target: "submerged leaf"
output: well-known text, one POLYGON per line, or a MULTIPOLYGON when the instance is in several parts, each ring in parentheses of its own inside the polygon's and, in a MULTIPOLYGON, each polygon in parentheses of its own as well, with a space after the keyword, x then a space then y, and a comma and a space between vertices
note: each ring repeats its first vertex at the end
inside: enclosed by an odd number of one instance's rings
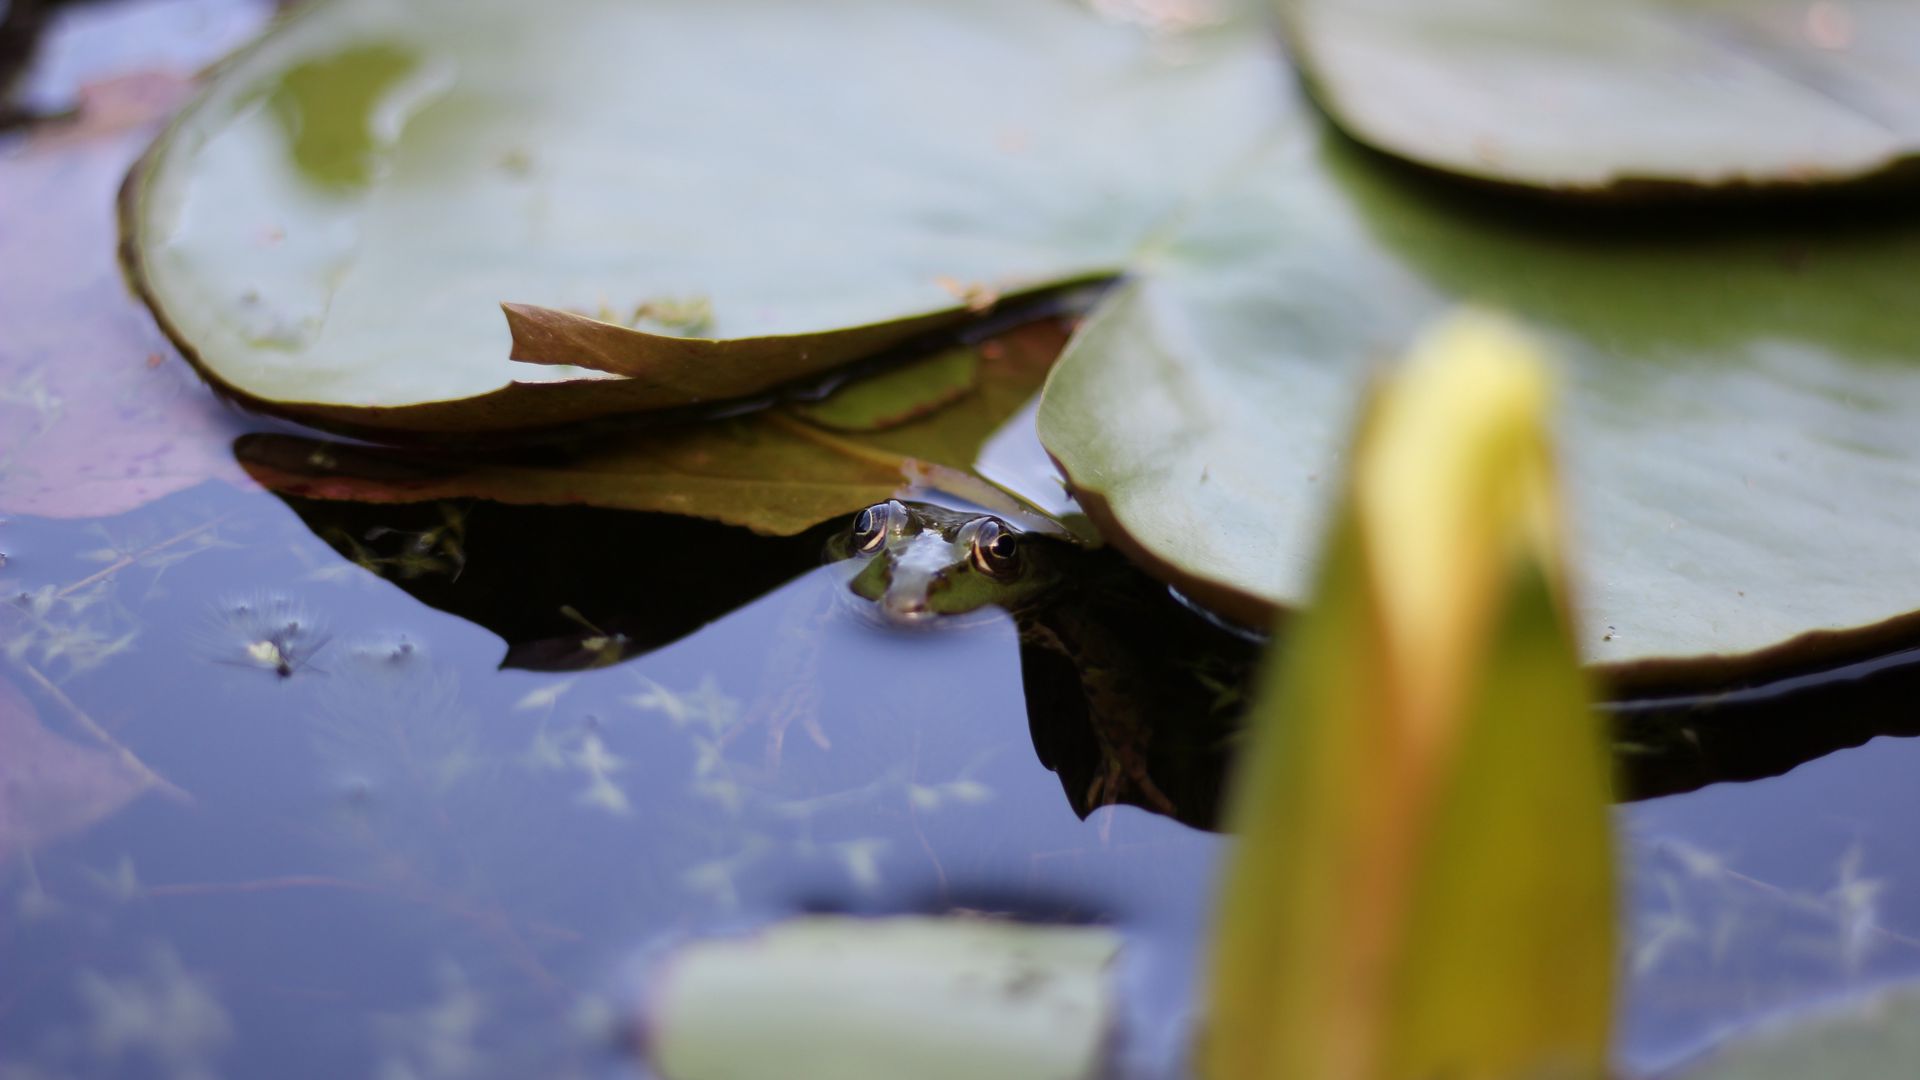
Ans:
POLYGON ((557 458, 500 461, 468 457, 436 457, 281 435, 249 435, 236 442, 235 453, 255 480, 278 493, 308 498, 398 503, 473 497, 520 505, 581 505, 691 515, 748 527, 772 535, 791 535, 819 522, 886 498, 907 481, 898 462, 846 454, 808 437, 810 429, 790 419, 770 416, 700 425, 668 433, 623 437, 557 458))
POLYGON ((645 1018, 649 1056, 662 1075, 673 1080, 779 1077, 789 1080, 894 1080, 906 1076, 928 1079, 1076 1080, 1093 1076, 1114 1014, 1106 973, 1120 947, 1116 934, 1103 928, 1028 925, 981 917, 900 917, 881 919, 811 916, 777 924, 752 937, 696 942, 669 956, 645 1018))
POLYGON ((1272 107, 1270 43, 1216 29, 1167 34, 1106 19, 1086 5, 1015 0, 841 0, 799 8, 772 0, 678 0, 636 5, 577 0, 537 8, 510 0, 334 0, 307 6, 222 68, 147 159, 128 187, 124 230, 133 276, 163 322, 212 381, 260 407, 365 431, 448 433, 555 427, 573 420, 749 394, 974 318, 1001 298, 1115 273, 1138 239, 1251 142, 1272 107))
POLYGON ((1853 180, 1911 166, 1920 151, 1920 20, 1907 0, 1861 0, 1812 4, 1791 0, 1278 0, 1290 15, 1297 55, 1320 100, 1352 135, 1388 153, 1471 177, 1573 191, 1628 194, 1638 189, 1804 184, 1853 180))
POLYGON ((1252 709, 1253 741, 1243 757, 1228 821, 1240 839, 1224 888, 1203 1057, 1208 1077, 1341 1080, 1603 1076, 1614 966, 1605 753, 1556 598, 1560 579, 1552 454, 1545 434, 1546 378, 1523 340, 1487 316, 1465 316, 1436 330, 1368 410, 1353 456, 1350 495, 1335 521, 1314 605, 1291 628, 1252 709))
POLYGON ((237 477, 220 409, 170 357, 173 351, 127 294, 113 259, 112 221, 101 209, 110 204, 124 170, 156 121, 186 92, 179 80, 141 75, 89 89, 72 124, 51 125, 0 149, 0 206, 14 209, 0 233, 0 512, 59 517, 108 516, 124 512, 212 477, 237 477))
POLYGON ((32 706, 10 682, 0 678, 0 782, 0 872, 17 856, 86 828, 118 811, 150 786, 152 776, 116 752, 72 742, 45 729, 32 706))
POLYGON ((895 427, 963 398, 981 379, 979 357, 973 348, 956 348, 939 352, 905 365, 848 383, 820 401, 795 405, 792 410, 802 418, 820 426, 845 431, 869 431, 895 427))

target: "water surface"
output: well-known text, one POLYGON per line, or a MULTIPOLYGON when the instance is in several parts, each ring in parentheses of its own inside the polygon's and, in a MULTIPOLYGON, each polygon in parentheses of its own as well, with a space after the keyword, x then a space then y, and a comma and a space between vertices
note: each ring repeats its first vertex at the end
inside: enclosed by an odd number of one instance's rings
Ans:
MULTIPOLYGON (((227 449, 239 433, 276 427, 214 404, 119 286, 111 264, 111 190, 151 128, 133 124, 75 148, 11 135, 0 150, 0 399, 0 711, 0 1076, 548 1077, 633 1075, 630 1045, 650 959, 690 936, 746 928, 796 911, 1005 911, 1025 918, 1110 923, 1124 933, 1122 1075, 1177 1076, 1222 838, 1128 805, 1079 816, 1033 747, 1013 622, 1001 615, 930 633, 890 632, 863 614, 834 569, 801 550, 793 580, 653 653, 587 671, 528 670, 553 652, 516 652, 487 628, 420 601, 389 578, 433 578, 439 595, 484 607, 516 581, 546 582, 552 546, 485 544, 486 510, 459 503, 427 515, 395 510, 391 527, 353 526, 368 551, 416 551, 415 562, 359 566, 278 497, 247 485, 227 449)), ((1920 808, 1914 740, 1879 739, 1771 778, 1622 806, 1618 814, 1628 898, 1621 1059, 1644 1069, 1676 1061, 1729 1025, 1920 970, 1920 860, 1905 826, 1920 808)), ((661 520, 556 511, 537 523, 610 566, 697 567, 704 548, 661 520)), ((87 49, 178 72, 179 53, 131 45, 185 1, 69 25, 35 94, 58 98, 59 70, 94 72, 87 49)), ((569 628, 594 596, 540 584, 517 600, 569 628)), ((590 648, 595 628, 581 624, 568 647, 590 648)))

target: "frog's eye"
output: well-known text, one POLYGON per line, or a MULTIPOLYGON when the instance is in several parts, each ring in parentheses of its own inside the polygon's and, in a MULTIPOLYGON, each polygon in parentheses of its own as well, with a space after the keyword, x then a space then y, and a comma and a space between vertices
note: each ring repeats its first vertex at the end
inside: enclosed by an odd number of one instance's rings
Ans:
POLYGON ((854 520, 851 533, 851 539, 856 551, 866 553, 876 551, 883 544, 893 517, 893 502, 872 506, 862 510, 854 520))
POLYGON ((1007 577, 1017 571, 1019 564, 1019 543, 1016 535, 993 519, 983 519, 973 534, 971 552, 971 559, 978 568, 992 576, 1007 577))

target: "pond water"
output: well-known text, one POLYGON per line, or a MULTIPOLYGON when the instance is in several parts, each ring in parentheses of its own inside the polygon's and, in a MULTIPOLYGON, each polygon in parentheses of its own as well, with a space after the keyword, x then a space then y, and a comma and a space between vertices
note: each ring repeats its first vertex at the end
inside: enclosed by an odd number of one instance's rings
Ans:
MULTIPOLYGON (((0 1077, 634 1076, 630 1046, 650 958, 695 935, 753 926, 796 911, 1003 911, 1034 919, 1109 923, 1123 932, 1121 1076, 1178 1076, 1222 837, 1130 805, 1079 813, 1036 750, 1013 621, 1000 615, 912 634, 877 625, 818 556, 820 536, 760 548, 658 518, 572 510, 504 512, 473 504, 366 511, 347 525, 247 484, 227 449, 243 432, 284 429, 213 404, 113 276, 112 189, 152 129, 129 122, 80 138, 11 135, 0 147, 0 728, 0 1077), (675 604, 667 578, 725 581, 785 560, 797 576, 651 653, 589 670, 546 671, 596 647, 593 612, 614 592, 635 609, 675 604), (565 641, 519 650, 453 610, 492 611, 501 601, 581 624, 565 641), (338 529, 362 542, 371 568, 342 556, 338 529), (629 565, 644 589, 610 584, 629 565)), ((1732 1024, 1920 971, 1920 861, 1906 824, 1920 811, 1920 743, 1878 737, 1768 778, 1625 804, 1616 812, 1628 901, 1620 1059, 1647 1072, 1673 1064, 1732 1024)), ((63 23, 34 93, 58 103, 63 81, 134 69, 186 70, 258 22, 252 5, 179 2, 88 9, 63 23), (186 37, 203 52, 134 45, 186 37)))

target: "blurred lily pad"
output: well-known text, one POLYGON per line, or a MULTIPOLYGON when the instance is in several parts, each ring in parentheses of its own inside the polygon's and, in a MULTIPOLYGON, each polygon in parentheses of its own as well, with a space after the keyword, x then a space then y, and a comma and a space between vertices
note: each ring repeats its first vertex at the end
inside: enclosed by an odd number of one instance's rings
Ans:
POLYGON ((1094 926, 1042 926, 971 916, 863 918, 810 916, 781 922, 752 937, 696 941, 667 956, 644 1021, 651 1064, 670 1080, 708 1080, 773 1076, 838 1080, 990 1077, 1072 1080, 1096 1075, 1114 1012, 1107 971, 1121 945, 1114 931, 1094 926))
POLYGON ((1920 1074, 1920 984, 1897 984, 1845 1004, 1783 1017, 1772 1024, 1728 1039, 1694 1066, 1675 1072, 1675 1080, 1786 1080, 1816 1076, 1829 1080, 1888 1080, 1920 1074))
POLYGON ((1905 0, 1812 3, 1784 0, 1284 0, 1298 57, 1321 102, 1353 136, 1391 154, 1478 179, 1589 193, 1630 194, 1658 188, 1830 184, 1913 167, 1920 144, 1920 14, 1905 0))
POLYGON ((335 0, 306 7, 225 66, 156 146, 128 188, 124 226, 132 274, 167 328, 213 382, 258 407, 364 431, 445 433, 553 427, 573 420, 752 394, 976 317, 1002 298, 1118 272, 1140 238, 1249 145, 1269 112, 1274 70, 1267 42, 1223 27, 1164 32, 1068 3, 847 0, 798 8, 769 0, 631 5, 585 0, 535 7, 509 0, 335 0))
POLYGON ((1564 362, 1563 444, 1573 513, 1579 649, 1621 688, 1713 684, 1779 665, 1813 663, 1910 633, 1920 588, 1912 540, 1920 521, 1920 375, 1904 313, 1920 307, 1920 221, 1910 214, 1758 214, 1739 209, 1597 219, 1466 193, 1383 163, 1333 133, 1303 108, 1267 149, 1139 259, 1139 271, 1078 334, 1057 368, 1039 411, 1041 435, 1103 531, 1151 568, 1218 608, 1255 623, 1303 599, 1346 430, 1361 389, 1419 325, 1461 297, 1492 303, 1529 321, 1564 362))

